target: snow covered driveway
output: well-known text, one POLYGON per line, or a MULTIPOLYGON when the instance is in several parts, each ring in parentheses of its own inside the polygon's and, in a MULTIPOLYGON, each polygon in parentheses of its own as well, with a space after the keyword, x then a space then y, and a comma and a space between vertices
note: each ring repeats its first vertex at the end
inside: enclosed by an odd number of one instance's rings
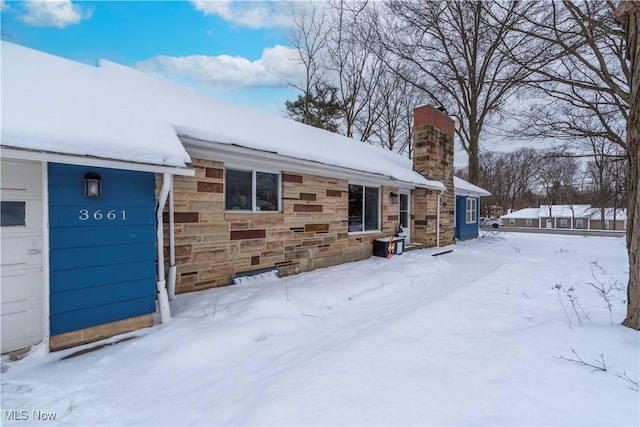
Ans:
POLYGON ((38 411, 56 415, 47 425, 639 425, 638 385, 620 378, 620 374, 638 382, 639 333, 618 325, 625 315, 624 290, 611 290, 613 325, 604 301, 588 283, 627 283, 627 262, 623 239, 506 233, 490 234, 479 240, 458 244, 452 253, 436 257, 428 250, 414 251, 389 259, 374 258, 286 278, 276 282, 223 288, 178 296, 172 303, 174 319, 168 324, 133 333, 134 339, 62 361, 78 348, 45 355, 42 349, 17 362, 2 361, 2 401, 4 425, 26 425, 13 415, 26 414, 28 424, 37 424, 38 411), (608 371, 596 371, 556 357, 574 357, 571 348, 588 363, 603 357, 608 371))

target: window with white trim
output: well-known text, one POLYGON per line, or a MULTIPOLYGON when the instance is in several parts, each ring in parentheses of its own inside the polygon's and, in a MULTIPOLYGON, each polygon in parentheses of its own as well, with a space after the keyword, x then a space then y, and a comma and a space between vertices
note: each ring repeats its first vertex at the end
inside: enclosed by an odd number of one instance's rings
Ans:
POLYGON ((576 219, 575 222, 575 228, 581 229, 584 228, 584 224, 583 219, 576 219))
POLYGON ((560 227, 563 228, 568 228, 568 220, 566 219, 560 219, 560 227))
POLYGON ((478 199, 470 197, 466 199, 466 222, 467 224, 474 223, 476 222, 477 214, 476 216, 477 208, 477 200, 478 199))
POLYGON ((533 225, 532 220, 531 218, 527 218, 525 224, 526 222, 526 226, 531 226, 533 225))
POLYGON ((280 212, 280 174, 262 171, 233 169, 227 168, 225 171, 225 210, 230 211, 267 212, 280 212))
POLYGON ((380 188, 354 184, 349 184, 348 232, 353 232, 374 231, 380 229, 380 188))
POLYGON ((509 218, 509 224, 510 226, 514 226, 516 222, 515 219, 516 218, 509 218))

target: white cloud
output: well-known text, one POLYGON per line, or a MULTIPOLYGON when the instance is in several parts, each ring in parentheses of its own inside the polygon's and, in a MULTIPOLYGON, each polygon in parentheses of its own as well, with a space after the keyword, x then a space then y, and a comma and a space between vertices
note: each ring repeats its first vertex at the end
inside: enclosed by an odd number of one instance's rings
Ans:
POLYGON ((205 16, 210 15, 218 16, 238 26, 253 28, 258 28, 284 26, 292 25, 291 6, 288 2, 248 1, 205 1, 191 1, 195 9, 202 12, 205 16))
POLYGON ((136 64, 136 68, 172 79, 187 80, 197 85, 215 89, 230 90, 249 87, 284 87, 289 82, 298 82, 304 79, 304 69, 297 60, 297 51, 292 48, 279 45, 269 48, 265 48, 260 59, 253 61, 243 57, 224 55, 215 56, 195 55, 179 57, 157 56, 136 64))
POLYGON ((0 1, 0 11, 6 11, 12 8, 8 5, 5 1, 0 1))
POLYGON ((22 3, 24 13, 18 18, 27 25, 36 26, 43 26, 63 28, 69 25, 78 23, 83 20, 91 17, 93 10, 73 3, 69 0, 58 1, 48 0, 35 0, 22 3))

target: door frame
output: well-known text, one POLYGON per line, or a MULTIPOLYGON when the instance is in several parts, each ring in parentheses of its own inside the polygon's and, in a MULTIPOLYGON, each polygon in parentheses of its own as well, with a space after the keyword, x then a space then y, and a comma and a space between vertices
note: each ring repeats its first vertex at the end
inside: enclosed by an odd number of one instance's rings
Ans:
POLYGON ((45 160, 41 162, 42 172, 42 231, 43 261, 43 307, 42 311, 43 315, 43 341, 46 354, 50 351, 50 267, 49 214, 49 200, 48 177, 48 164, 45 160))
POLYGON ((405 245, 411 242, 411 211, 412 213, 411 206, 411 190, 407 189, 399 189, 398 210, 398 223, 400 223, 400 210, 401 204, 400 199, 403 195, 407 197, 407 223, 408 225, 405 232, 403 228, 405 236, 405 245))

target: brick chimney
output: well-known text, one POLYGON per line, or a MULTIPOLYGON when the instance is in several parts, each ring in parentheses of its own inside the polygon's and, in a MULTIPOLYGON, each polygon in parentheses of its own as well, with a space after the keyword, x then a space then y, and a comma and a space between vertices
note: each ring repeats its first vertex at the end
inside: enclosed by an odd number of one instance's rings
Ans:
MULTIPOLYGON (((414 140, 413 169, 429 179, 440 181, 445 186, 446 191, 440 198, 440 212, 439 247, 454 243, 454 229, 455 199, 453 179, 454 173, 454 120, 431 105, 425 105, 414 108, 414 140)), ((416 189, 414 200, 414 240, 430 247, 437 246, 436 237, 437 233, 438 201, 439 190, 416 189)))

